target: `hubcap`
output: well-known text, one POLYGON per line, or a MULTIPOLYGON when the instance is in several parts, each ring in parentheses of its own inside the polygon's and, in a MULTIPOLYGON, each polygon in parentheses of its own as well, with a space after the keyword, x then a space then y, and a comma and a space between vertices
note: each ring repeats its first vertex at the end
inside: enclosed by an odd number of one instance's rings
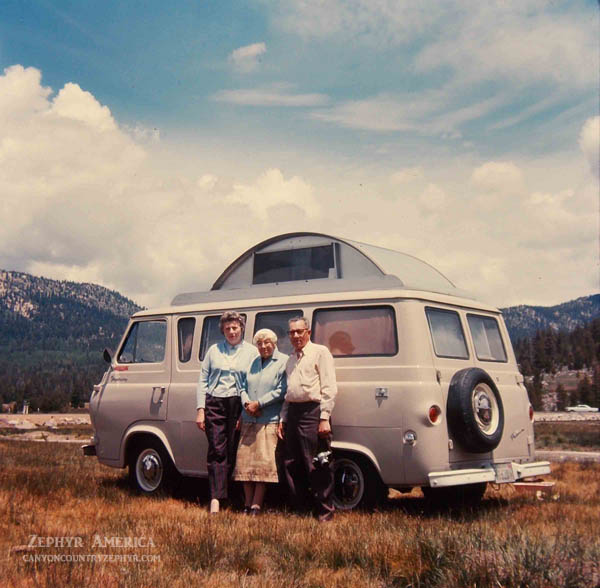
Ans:
POLYGON ((163 473, 163 469, 161 459, 157 452, 153 449, 146 449, 139 455, 136 468, 137 480, 141 488, 147 492, 151 492, 157 489, 160 485, 163 473))
POLYGON ((364 490, 364 481, 362 473, 356 464, 349 460, 336 460, 334 479, 335 483, 334 496, 334 500, 336 507, 342 510, 352 509, 358 505, 362 497, 364 490))
POLYGON ((481 383, 473 390, 472 402, 473 412, 476 422, 483 433, 490 435, 495 431, 498 425, 499 411, 495 395, 487 385, 481 383))

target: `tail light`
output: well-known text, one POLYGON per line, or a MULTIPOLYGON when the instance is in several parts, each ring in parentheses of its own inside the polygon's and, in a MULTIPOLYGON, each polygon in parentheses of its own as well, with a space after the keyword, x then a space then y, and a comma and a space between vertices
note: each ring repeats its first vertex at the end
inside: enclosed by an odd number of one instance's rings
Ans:
POLYGON ((433 405, 429 408, 428 413, 428 418, 431 423, 435 425, 439 422, 439 418, 442 412, 441 408, 437 405, 433 405))
POLYGON ((529 417, 531 422, 535 421, 534 420, 534 410, 531 404, 529 404, 529 417))

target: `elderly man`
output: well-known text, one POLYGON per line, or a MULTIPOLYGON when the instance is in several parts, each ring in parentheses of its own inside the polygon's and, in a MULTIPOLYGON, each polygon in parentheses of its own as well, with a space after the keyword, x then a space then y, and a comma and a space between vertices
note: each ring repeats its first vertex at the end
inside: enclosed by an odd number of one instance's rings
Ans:
POLYGON ((322 522, 332 520, 334 509, 332 502, 333 478, 330 455, 322 455, 330 451, 331 433, 330 419, 337 391, 333 358, 326 346, 311 343, 310 338, 310 325, 305 317, 297 317, 289 320, 289 336, 295 352, 291 354, 286 364, 287 389, 278 430, 280 438, 285 440, 284 469, 293 505, 300 511, 309 507, 309 486, 316 505, 318 519, 322 522))

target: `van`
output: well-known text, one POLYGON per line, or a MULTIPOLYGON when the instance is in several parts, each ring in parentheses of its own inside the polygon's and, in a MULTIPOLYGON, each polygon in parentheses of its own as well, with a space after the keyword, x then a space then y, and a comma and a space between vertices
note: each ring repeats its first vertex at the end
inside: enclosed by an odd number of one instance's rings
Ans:
POLYGON ((550 473, 549 462, 534 460, 533 412, 500 310, 473 299, 426 262, 399 252, 318 233, 294 233, 275 236, 249 249, 224 270, 210 291, 179 294, 168 307, 134 313, 115 353, 104 352, 110 365, 91 395, 90 414, 95 434, 83 454, 96 456, 103 465, 120 468, 128 466, 131 480, 138 490, 149 495, 161 491, 177 476, 207 477, 205 434, 196 427, 196 389, 202 361, 209 347, 221 338, 218 321, 222 311, 234 310, 246 316, 245 340, 250 341, 257 330, 270 327, 279 337, 279 349, 288 354, 292 349, 287 334, 288 319, 302 315, 310 321, 313 341, 329 347, 335 359, 338 393, 332 417, 335 484, 334 503, 339 510, 373 505, 386 496, 389 487, 405 492, 419 486, 430 501, 478 503, 488 482, 501 484, 550 473))

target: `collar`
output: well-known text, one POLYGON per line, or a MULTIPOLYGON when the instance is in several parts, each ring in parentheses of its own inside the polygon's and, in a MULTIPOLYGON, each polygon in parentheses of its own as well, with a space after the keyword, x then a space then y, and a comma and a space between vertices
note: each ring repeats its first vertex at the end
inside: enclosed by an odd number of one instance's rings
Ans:
POLYGON ((242 340, 237 344, 233 346, 226 340, 224 342, 225 349, 228 351, 235 351, 239 349, 243 344, 245 340, 242 340))
MULTIPOLYGON (((267 362, 270 361, 277 361, 282 359, 282 354, 276 347, 271 357, 266 360, 267 362)), ((258 359, 262 359, 260 355, 259 354, 258 359)))
POLYGON ((310 339, 302 349, 298 351, 294 348, 294 356, 295 354, 297 360, 299 359, 298 357, 298 353, 300 353, 301 357, 305 355, 308 350, 309 352, 310 347, 313 345, 310 339))

